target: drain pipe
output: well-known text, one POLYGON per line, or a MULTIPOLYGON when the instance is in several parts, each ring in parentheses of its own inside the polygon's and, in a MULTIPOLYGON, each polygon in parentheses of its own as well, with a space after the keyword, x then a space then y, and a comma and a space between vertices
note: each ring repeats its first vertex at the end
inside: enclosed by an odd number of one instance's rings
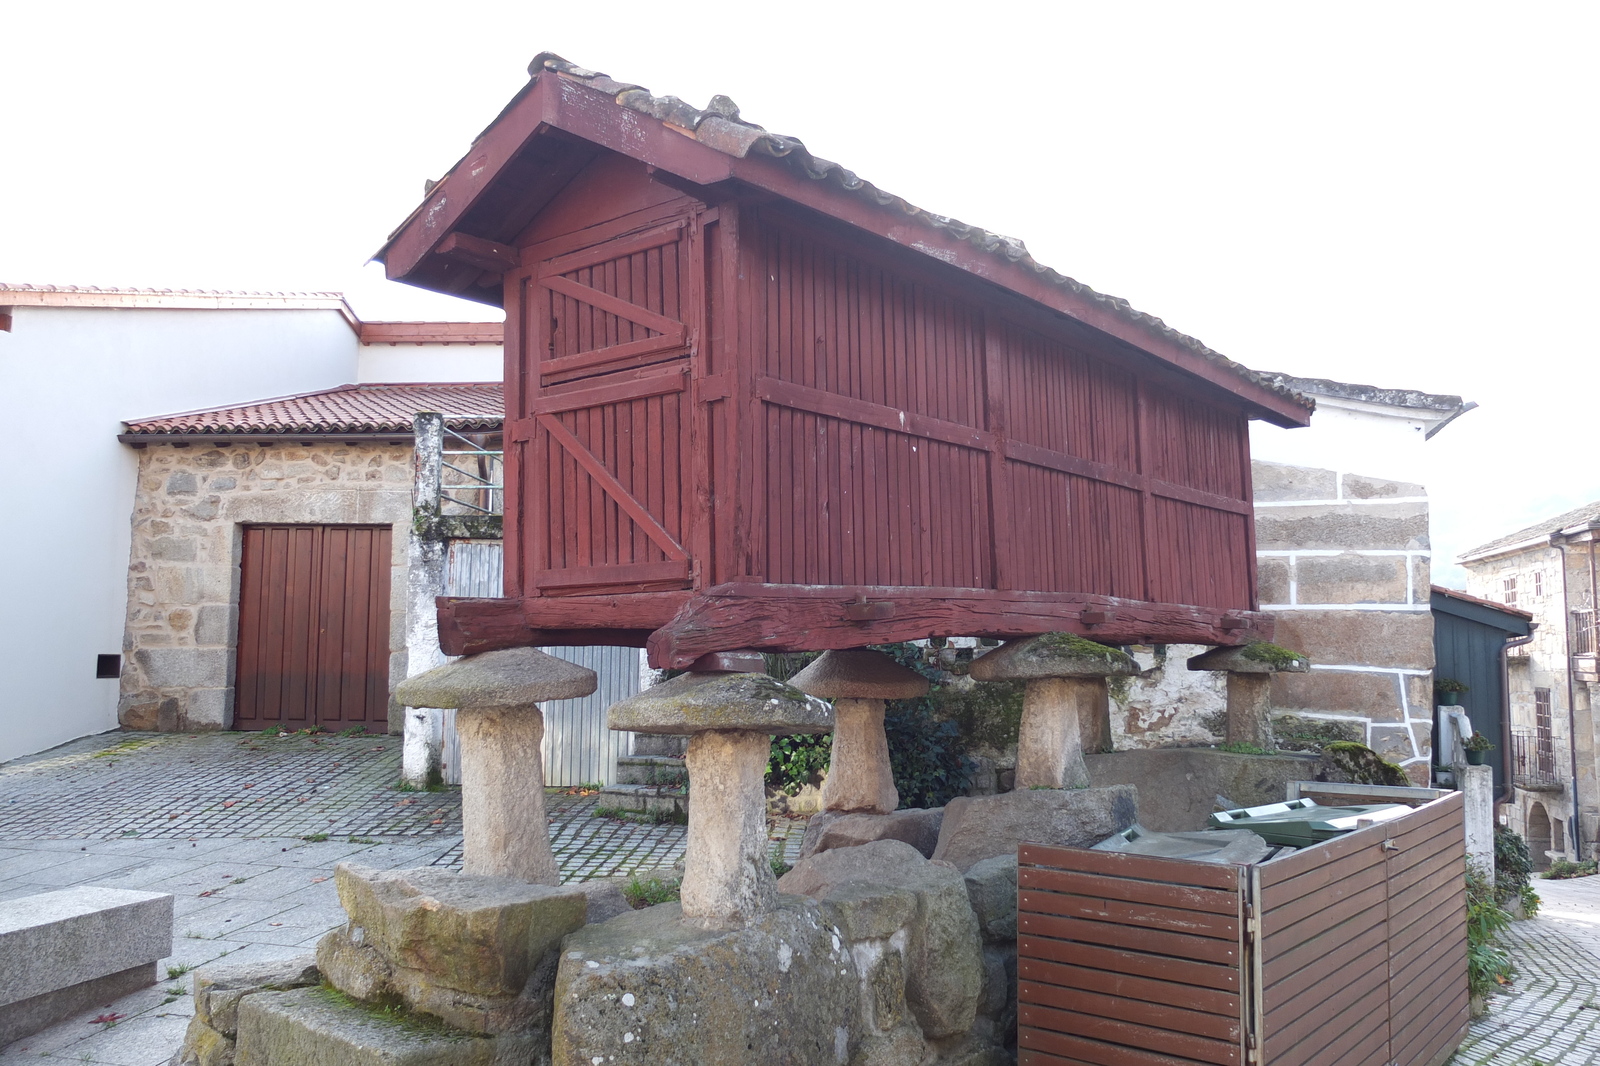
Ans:
MULTIPOLYGON (((1572 813, 1567 828, 1573 856, 1582 861, 1581 821, 1582 817, 1578 786, 1578 749, 1575 712, 1575 686, 1573 664, 1574 642, 1571 621, 1571 602, 1568 590, 1567 541, 1563 538, 1558 545, 1562 577, 1565 647, 1565 673, 1568 710, 1568 731, 1570 758, 1570 793, 1572 813)), ((1551 534, 1552 543, 1562 534, 1551 534)))

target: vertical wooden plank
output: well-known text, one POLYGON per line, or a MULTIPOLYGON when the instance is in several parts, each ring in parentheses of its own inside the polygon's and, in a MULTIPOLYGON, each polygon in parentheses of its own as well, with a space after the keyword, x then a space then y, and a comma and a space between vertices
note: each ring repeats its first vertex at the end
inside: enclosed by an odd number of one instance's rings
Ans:
POLYGON ((983 365, 982 394, 985 426, 994 436, 988 455, 988 496, 987 519, 990 541, 992 586, 999 589, 1014 588, 1011 568, 1015 565, 1013 531, 1016 526, 1005 447, 1009 431, 1009 396, 1006 371, 1007 358, 1006 335, 1001 323, 992 316, 984 315, 982 358, 983 365))

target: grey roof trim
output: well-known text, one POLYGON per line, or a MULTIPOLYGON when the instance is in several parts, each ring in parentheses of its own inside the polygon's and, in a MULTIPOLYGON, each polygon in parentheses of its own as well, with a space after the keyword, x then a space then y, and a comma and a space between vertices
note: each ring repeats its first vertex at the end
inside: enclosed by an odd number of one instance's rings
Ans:
POLYGON ((1261 370, 1258 375, 1270 379, 1295 392, 1315 397, 1320 396, 1388 406, 1431 411, 1449 414, 1459 414, 1466 405, 1460 395, 1433 394, 1407 389, 1387 389, 1369 385, 1334 381, 1329 379, 1308 378, 1261 370))
POLYGON ((1600 527, 1600 501, 1594 501, 1560 515, 1471 549, 1457 558, 1463 563, 1518 549, 1533 547, 1559 534, 1580 532, 1586 529, 1600 527))

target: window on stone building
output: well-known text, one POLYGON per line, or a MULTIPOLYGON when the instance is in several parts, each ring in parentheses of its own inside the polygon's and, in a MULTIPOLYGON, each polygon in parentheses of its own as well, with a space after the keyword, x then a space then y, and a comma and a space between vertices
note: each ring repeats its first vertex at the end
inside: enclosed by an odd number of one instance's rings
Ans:
POLYGON ((1536 759, 1538 771, 1547 779, 1553 778, 1555 771, 1555 763, 1553 738, 1551 690, 1547 688, 1535 688, 1536 759))
POLYGON ((1503 582, 1503 602, 1509 605, 1515 605, 1517 602, 1517 590, 1518 580, 1515 574, 1504 577, 1503 582))
POLYGON ((1533 594, 1535 598, 1540 598, 1544 596, 1543 583, 1543 575, 1542 571, 1535 571, 1533 574, 1533 594))

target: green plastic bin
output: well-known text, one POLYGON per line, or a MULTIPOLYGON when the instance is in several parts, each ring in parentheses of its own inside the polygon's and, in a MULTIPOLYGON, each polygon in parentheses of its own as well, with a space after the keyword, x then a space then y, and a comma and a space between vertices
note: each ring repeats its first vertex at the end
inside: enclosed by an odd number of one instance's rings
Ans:
POLYGON ((1291 801, 1215 813, 1208 820, 1208 827, 1214 829, 1249 829, 1275 845, 1306 847, 1328 840, 1359 828, 1361 822, 1374 823, 1401 817, 1412 809, 1403 805, 1386 804, 1343 806, 1320 806, 1310 799, 1297 799, 1291 801))

